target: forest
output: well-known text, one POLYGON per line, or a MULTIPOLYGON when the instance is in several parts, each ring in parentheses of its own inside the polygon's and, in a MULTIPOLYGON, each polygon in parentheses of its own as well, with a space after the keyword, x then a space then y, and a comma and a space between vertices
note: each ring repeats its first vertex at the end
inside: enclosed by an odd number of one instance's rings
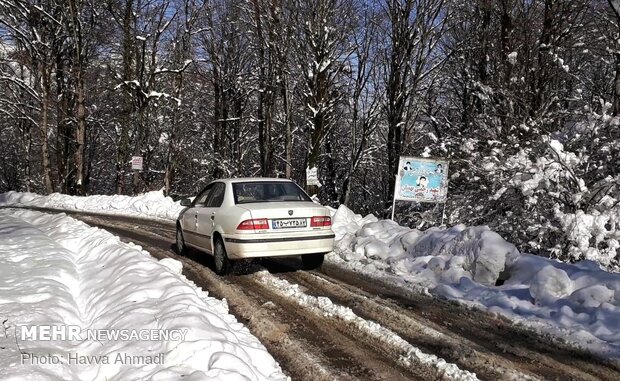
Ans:
MULTIPOLYGON (((488 225, 523 250, 570 260, 595 259, 609 266, 618 266, 620 114, 620 0, 0 0, 0 193, 11 190, 44 194, 132 194, 161 189, 168 195, 191 195, 215 178, 247 176, 290 177, 305 187, 306 169, 317 167, 321 185, 317 197, 325 205, 345 204, 356 212, 389 218, 399 157, 404 155, 447 159, 450 163, 448 202, 445 206, 447 224, 488 225), (144 157, 143 171, 131 171, 132 155, 144 157)), ((420 227, 437 225, 436 207, 398 203, 397 222, 420 227)))

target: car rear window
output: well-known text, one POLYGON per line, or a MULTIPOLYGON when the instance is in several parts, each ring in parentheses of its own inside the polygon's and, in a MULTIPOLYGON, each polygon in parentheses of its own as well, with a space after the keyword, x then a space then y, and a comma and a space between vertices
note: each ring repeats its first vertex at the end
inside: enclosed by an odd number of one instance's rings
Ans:
POLYGON ((312 201, 307 194, 293 182, 260 182, 247 182, 233 183, 233 189, 235 204, 240 204, 264 202, 306 201, 312 201))

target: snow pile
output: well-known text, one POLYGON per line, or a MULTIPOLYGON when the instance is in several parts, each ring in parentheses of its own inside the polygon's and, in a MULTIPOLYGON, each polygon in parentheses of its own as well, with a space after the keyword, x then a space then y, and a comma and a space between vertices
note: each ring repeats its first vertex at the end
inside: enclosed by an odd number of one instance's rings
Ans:
POLYGON ((373 216, 361 217, 342 205, 333 216, 333 229, 336 235, 338 254, 347 261, 358 261, 393 272, 399 271, 408 274, 416 274, 419 279, 425 279, 431 283, 437 280, 449 282, 457 281, 465 277, 487 285, 494 285, 507 265, 513 262, 519 254, 516 248, 487 227, 468 227, 458 225, 446 230, 431 228, 424 232, 400 226, 392 220, 378 220, 373 216))
POLYGON ((10 192, 0 194, 0 205, 11 206, 29 206, 62 210, 91 212, 105 214, 174 220, 184 208, 178 202, 174 202, 170 197, 165 197, 162 191, 153 191, 137 196, 111 195, 113 196, 97 195, 81 197, 57 193, 46 196, 30 193, 10 192))
POLYGON ((226 303, 210 297, 180 274, 180 263, 171 259, 157 261, 137 246, 123 243, 111 234, 62 215, 50 215, 32 211, 3 209, 0 214, 0 301, 4 331, 0 338, 0 368, 5 380, 170 380, 184 378, 189 380, 218 379, 278 380, 287 379, 276 362, 259 341, 228 312, 226 303), (24 328, 45 327, 79 327, 79 341, 69 336, 47 340, 22 337, 24 328), (115 332, 178 332, 167 338, 137 337, 89 339, 87 335, 104 331, 115 332))
POLYGON ((362 226, 369 222, 375 222, 379 220, 372 215, 363 218, 361 215, 356 214, 349 209, 342 206, 336 210, 329 208, 332 215, 332 230, 334 231, 336 243, 343 248, 347 248, 357 232, 362 226))
POLYGON ((396 281, 423 287, 436 294, 480 307, 568 339, 594 352, 616 357, 620 355, 620 275, 602 270, 598 264, 587 260, 573 264, 569 264, 528 254, 520 254, 516 248, 486 226, 468 227, 457 225, 447 229, 430 228, 424 232, 400 226, 391 221, 379 220, 371 216, 363 218, 342 206, 334 214, 334 229, 340 240, 334 253, 327 257, 332 261, 372 276, 390 277, 396 281))

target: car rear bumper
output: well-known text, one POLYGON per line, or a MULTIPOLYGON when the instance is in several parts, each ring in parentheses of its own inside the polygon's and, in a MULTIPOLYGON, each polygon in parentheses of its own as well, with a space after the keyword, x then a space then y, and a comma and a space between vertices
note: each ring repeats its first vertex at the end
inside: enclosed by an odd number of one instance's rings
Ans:
POLYGON ((287 256, 318 253, 326 253, 333 250, 334 240, 335 234, 329 230, 328 232, 312 232, 312 234, 298 235, 287 234, 275 236, 268 236, 252 234, 234 235, 225 235, 224 240, 228 256, 232 259, 283 256, 287 256))

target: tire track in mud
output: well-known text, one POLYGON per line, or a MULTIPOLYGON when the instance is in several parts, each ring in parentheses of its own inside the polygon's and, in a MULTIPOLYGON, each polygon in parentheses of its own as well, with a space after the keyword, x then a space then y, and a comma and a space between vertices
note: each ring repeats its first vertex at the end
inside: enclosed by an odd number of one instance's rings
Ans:
POLYGON ((394 358, 379 350, 370 342, 363 343, 355 337, 347 334, 348 329, 328 318, 314 314, 306 309, 301 308, 292 300, 273 293, 251 276, 236 276, 220 277, 211 271, 204 259, 206 255, 194 252, 188 257, 178 255, 172 251, 172 241, 158 234, 139 231, 125 224, 97 221, 89 217, 79 217, 85 222, 110 231, 121 236, 123 241, 139 244, 157 258, 172 258, 182 262, 184 275, 215 297, 227 300, 232 313, 242 322, 246 324, 252 333, 259 338, 288 374, 295 379, 331 380, 335 379, 396 380, 422 380, 445 379, 433 368, 422 365, 405 368, 398 365, 394 358))
MULTIPOLYGON (((307 295, 328 297, 336 303, 349 307, 362 318, 376 322, 392 330, 413 345, 457 364, 462 368, 475 372, 483 379, 501 380, 535 378, 573 380, 619 380, 620 376, 618 365, 552 342, 548 338, 524 328, 516 326, 506 319, 450 302, 435 299, 430 296, 409 292, 326 262, 320 271, 310 273, 298 271, 286 264, 275 264, 273 276, 299 285, 307 295)), ((218 298, 227 298, 233 314, 261 340, 290 376, 297 379, 435 379, 440 375, 421 372, 407 374, 406 368, 390 374, 395 368, 380 350, 352 350, 359 347, 360 338, 344 329, 341 323, 315 316, 298 308, 294 301, 282 298, 256 279, 255 275, 232 275, 221 279, 210 270, 209 256, 195 253, 189 257, 180 257, 173 252, 174 226, 169 223, 111 216, 92 216, 85 213, 65 212, 87 223, 110 231, 130 241, 140 244, 157 258, 170 257, 182 261, 186 276, 218 298)))
POLYGON ((374 321, 392 330, 406 340, 428 353, 434 353, 449 361, 457 364, 462 368, 475 372, 481 379, 496 380, 517 380, 538 379, 534 373, 530 373, 527 369, 519 368, 520 372, 514 371, 514 365, 520 365, 487 352, 476 344, 466 339, 459 338, 437 329, 427 321, 421 321, 406 310, 376 301, 364 293, 356 294, 336 282, 330 281, 311 273, 296 272, 279 274, 278 276, 302 286, 309 295, 325 295, 338 304, 345 305, 352 309, 354 313, 366 319, 374 321))
POLYGON ((421 293, 409 292, 383 282, 372 280, 361 274, 350 271, 343 272, 340 267, 328 264, 314 274, 327 280, 335 282, 346 288, 354 289, 354 293, 364 292, 375 300, 390 306, 397 306, 406 313, 418 319, 429 326, 444 332, 450 332, 457 336, 478 344, 489 352, 499 354, 509 360, 521 362, 526 368, 542 377, 555 379, 559 371, 561 380, 620 380, 620 365, 618 361, 602 359, 561 340, 514 323, 504 317, 471 308, 454 301, 437 299, 421 293))
POLYGON ((435 353, 465 369, 475 372, 482 378, 491 380, 538 379, 577 379, 581 380, 618 379, 619 374, 614 372, 599 372, 595 376, 569 364, 562 363, 550 357, 541 362, 536 359, 537 354, 520 347, 518 351, 503 351, 492 341, 477 342, 456 334, 409 309, 403 308, 392 302, 377 298, 351 285, 339 282, 322 274, 303 272, 277 274, 281 277, 306 288, 310 294, 327 296, 333 301, 350 307, 357 314, 369 320, 373 320, 394 331, 413 344, 430 353, 435 353), (495 351, 489 351, 489 345, 495 351))

